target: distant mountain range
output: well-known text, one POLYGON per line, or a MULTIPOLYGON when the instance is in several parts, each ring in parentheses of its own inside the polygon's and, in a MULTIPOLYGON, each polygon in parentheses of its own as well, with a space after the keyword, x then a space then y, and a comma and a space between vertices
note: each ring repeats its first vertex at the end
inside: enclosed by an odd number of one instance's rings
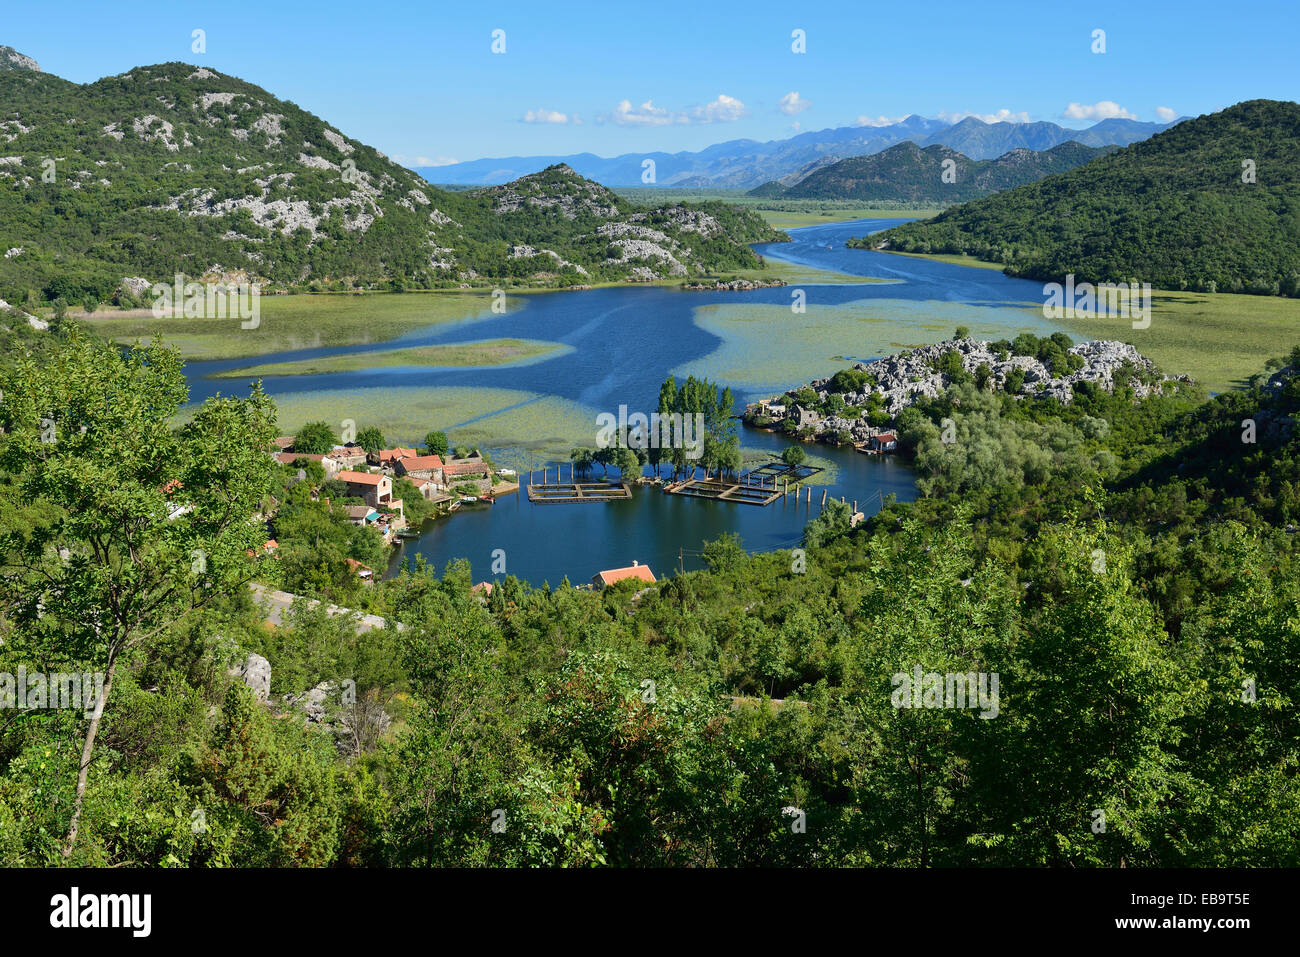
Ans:
POLYGON ((1073 273, 1077 282, 1145 282, 1162 289, 1300 296, 1300 105, 1289 101, 1253 100, 1180 123, 1177 127, 1063 173, 955 207, 930 220, 912 223, 850 241, 849 246, 921 253, 964 253, 1005 265, 1009 274, 1056 282, 1073 273))
POLYGON ((1089 147, 1070 141, 1039 152, 1022 146, 991 160, 974 160, 949 147, 937 144, 923 148, 911 142, 904 142, 872 155, 846 159, 813 171, 790 188, 773 181, 750 191, 750 195, 775 198, 886 201, 938 205, 967 201, 1038 180, 1055 173, 1071 170, 1120 147, 1089 147))
MULTIPOLYGON (((761 265, 748 243, 784 238, 752 211, 717 202, 640 207, 561 164, 502 186, 471 192, 445 192, 299 107, 238 78, 182 62, 148 66, 82 85, 36 70, 33 62, 0 72, 0 299, 19 303, 35 299, 100 302, 119 294, 125 280, 170 281, 178 272, 193 277, 239 275, 272 285, 341 288, 387 282, 405 288, 503 283, 554 286, 700 276, 761 265)), ((0 63, 27 63, 26 58, 0 52, 0 63)))
POLYGON ((1085 130, 1071 130, 1050 122, 989 124, 972 116, 953 124, 913 115, 897 123, 878 127, 855 126, 801 133, 790 138, 762 143, 747 139, 724 142, 697 152, 661 153, 629 153, 607 159, 591 154, 484 159, 436 167, 418 167, 414 170, 431 183, 454 185, 499 184, 557 163, 565 163, 582 175, 612 186, 641 186, 645 159, 655 161, 655 186, 750 189, 774 180, 790 186, 817 169, 846 158, 875 154, 906 140, 923 147, 943 144, 974 160, 993 159, 1015 149, 1046 150, 1071 140, 1092 147, 1129 145, 1174 125, 1121 119, 1106 119, 1085 130))

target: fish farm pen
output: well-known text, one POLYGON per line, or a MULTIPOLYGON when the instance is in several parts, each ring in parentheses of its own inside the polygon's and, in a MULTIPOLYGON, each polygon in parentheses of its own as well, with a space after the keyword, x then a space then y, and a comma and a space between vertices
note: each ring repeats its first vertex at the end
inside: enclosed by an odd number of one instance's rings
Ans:
POLYGON ((529 501, 539 504, 553 504, 605 502, 632 498, 630 486, 625 482, 558 482, 554 483, 532 484, 528 486, 529 501))
POLYGON ((731 502, 767 506, 793 491, 797 495, 801 483, 823 470, 817 467, 773 462, 739 475, 734 479, 711 478, 686 480, 665 486, 664 493, 731 502))

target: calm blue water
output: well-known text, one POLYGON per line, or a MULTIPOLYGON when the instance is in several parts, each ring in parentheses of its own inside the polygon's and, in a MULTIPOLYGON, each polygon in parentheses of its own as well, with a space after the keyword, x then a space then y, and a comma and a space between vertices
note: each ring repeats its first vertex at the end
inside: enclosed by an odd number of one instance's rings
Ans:
MULTIPOLYGON (((420 385, 511 388, 561 397, 598 409, 653 410, 661 383, 673 369, 716 350, 721 340, 694 324, 694 308, 715 303, 765 303, 789 306, 790 290, 783 287, 739 293, 699 293, 656 286, 527 295, 524 306, 505 315, 440 325, 398 339, 367 346, 303 350, 264 356, 262 362, 426 344, 513 337, 555 341, 574 347, 572 352, 530 365, 490 369, 396 369, 264 378, 263 387, 272 395, 319 389, 420 385)), ((533 505, 522 492, 490 506, 467 507, 433 522, 393 560, 417 553, 440 569, 450 558, 469 558, 477 580, 490 578, 494 549, 505 550, 506 572, 535 583, 587 582, 599 570, 642 562, 662 577, 679 565, 698 569, 700 545, 726 531, 737 532, 751 552, 795 545, 805 524, 817 512, 822 487, 813 487, 813 505, 791 499, 766 507, 711 502, 666 495, 649 487, 635 490, 632 501, 605 504, 533 505)), ((849 274, 903 282, 817 285, 817 303, 836 304, 872 298, 954 302, 1000 309, 1012 304, 1041 301, 1041 286, 996 272, 845 248, 846 239, 905 221, 889 219, 816 226, 790 231, 794 242, 756 246, 764 256, 849 274)), ((809 450, 834 462, 839 469, 829 494, 855 502, 870 515, 879 508, 878 495, 896 494, 901 501, 916 496, 909 469, 899 460, 818 446, 809 450)), ((205 378, 213 372, 249 364, 247 358, 187 365, 192 400, 231 390, 231 381, 205 378)), ((742 446, 779 451, 789 443, 775 435, 742 428, 742 446)), ((738 406, 771 393, 749 394, 725 380, 737 393, 738 406)), ((844 342, 842 355, 857 355, 854 342, 844 342)), ((1025 328, 1045 332, 1028 313, 1025 328)))

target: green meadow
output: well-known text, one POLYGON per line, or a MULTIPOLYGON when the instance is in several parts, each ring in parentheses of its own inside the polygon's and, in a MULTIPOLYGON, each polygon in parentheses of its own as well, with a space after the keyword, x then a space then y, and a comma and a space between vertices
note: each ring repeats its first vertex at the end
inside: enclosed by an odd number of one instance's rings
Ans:
MULTIPOLYGON (((196 361, 249 357, 290 350, 379 343, 431 325, 492 317, 490 293, 440 292, 408 292, 404 293, 318 294, 261 297, 258 328, 243 330, 238 319, 160 318, 135 313, 86 318, 87 325, 100 335, 125 344, 159 338, 179 350, 184 358, 196 361)), ((506 298, 506 310, 520 307, 518 299, 506 298)))
POLYGON ((436 368, 510 366, 526 365, 572 351, 572 347, 558 343, 531 340, 505 338, 463 343, 421 346, 329 356, 249 366, 214 374, 218 378, 255 378, 278 375, 307 375, 389 367, 423 366, 436 368))
POLYGON ((928 208, 910 208, 888 209, 866 205, 838 205, 830 206, 815 200, 768 200, 783 208, 767 208, 757 205, 756 210, 771 226, 781 229, 797 228, 860 219, 892 218, 923 219, 935 216, 943 210, 928 208))
POLYGON ((737 270, 733 275, 753 280, 783 280, 791 285, 848 284, 861 284, 897 281, 855 275, 767 257, 763 269, 737 270))
POLYGON ((891 255, 927 259, 950 264, 1002 271, 1003 267, 1000 263, 987 262, 965 254, 925 254, 901 252, 890 250, 880 250, 891 255))
POLYGON ((895 218, 918 219, 929 218, 941 212, 941 208, 874 205, 853 200, 798 199, 752 196, 742 189, 653 187, 617 187, 614 191, 638 204, 651 205, 682 202, 721 201, 755 211, 770 225, 779 229, 794 228, 867 218, 895 218))
POLYGON ((1260 372, 1266 359, 1285 355, 1300 342, 1300 301, 1266 296, 1154 291, 1150 327, 1133 330, 1131 320, 1111 318, 1059 320, 1058 325, 1077 338, 1116 339, 1130 343, 1170 374, 1188 374, 1214 393, 1242 387, 1250 375, 1260 372))

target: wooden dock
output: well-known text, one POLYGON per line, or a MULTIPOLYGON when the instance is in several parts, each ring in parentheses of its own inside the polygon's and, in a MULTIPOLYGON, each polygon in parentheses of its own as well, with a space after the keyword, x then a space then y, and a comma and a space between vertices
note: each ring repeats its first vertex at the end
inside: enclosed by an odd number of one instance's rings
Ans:
POLYGON ((629 485, 625 482, 559 482, 532 484, 528 485, 528 501, 540 504, 556 504, 602 502, 630 499, 632 495, 629 485))
POLYGON ((689 479, 664 486, 664 493, 762 506, 769 505, 791 492, 797 494, 801 483, 823 469, 810 466, 792 466, 779 462, 772 462, 731 479, 710 478, 702 479, 689 479))

